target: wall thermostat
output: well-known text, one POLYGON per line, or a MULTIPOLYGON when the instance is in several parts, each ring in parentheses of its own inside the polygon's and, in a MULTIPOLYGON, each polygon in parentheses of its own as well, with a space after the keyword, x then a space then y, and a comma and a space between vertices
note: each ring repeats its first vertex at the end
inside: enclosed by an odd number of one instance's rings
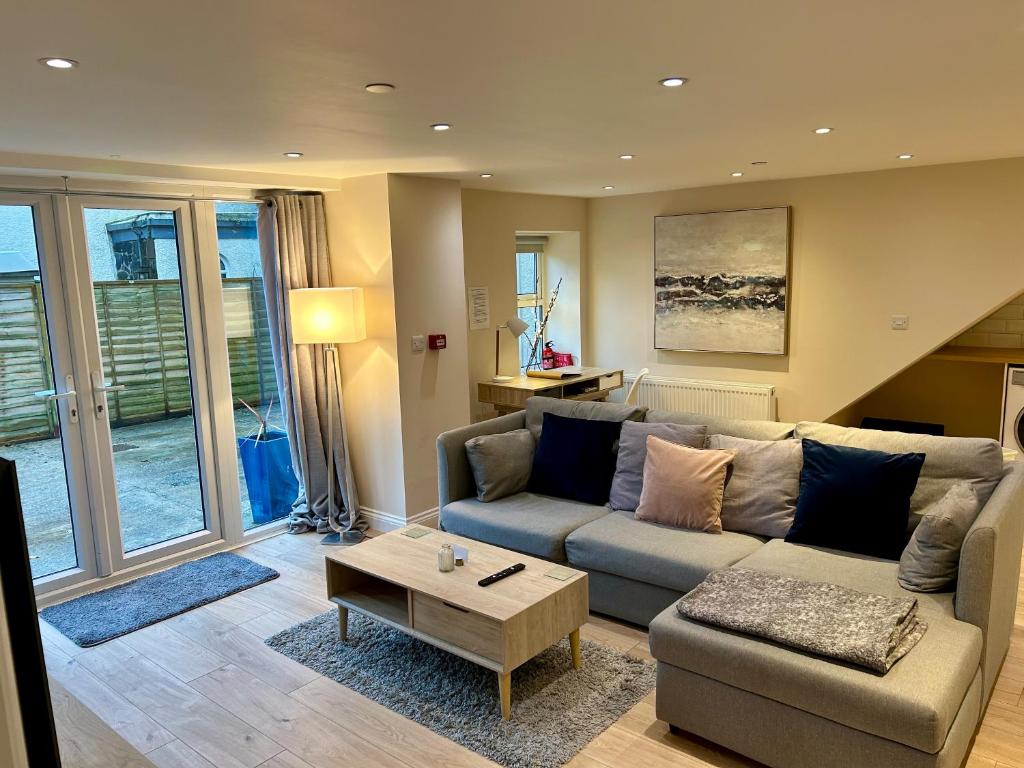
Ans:
POLYGON ((428 337, 428 348, 431 350, 442 350, 446 348, 446 334, 430 334, 428 337))

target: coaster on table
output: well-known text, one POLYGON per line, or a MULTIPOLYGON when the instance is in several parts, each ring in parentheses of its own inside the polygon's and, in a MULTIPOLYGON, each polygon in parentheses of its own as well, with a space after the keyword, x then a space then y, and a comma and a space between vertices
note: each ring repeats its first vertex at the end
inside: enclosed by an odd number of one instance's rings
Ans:
POLYGON ((575 570, 561 566, 557 566, 545 572, 545 575, 554 579, 561 581, 565 581, 573 577, 577 573, 575 570))
POLYGON ((419 526, 413 526, 402 531, 402 535, 416 539, 421 538, 431 533, 431 529, 419 526))

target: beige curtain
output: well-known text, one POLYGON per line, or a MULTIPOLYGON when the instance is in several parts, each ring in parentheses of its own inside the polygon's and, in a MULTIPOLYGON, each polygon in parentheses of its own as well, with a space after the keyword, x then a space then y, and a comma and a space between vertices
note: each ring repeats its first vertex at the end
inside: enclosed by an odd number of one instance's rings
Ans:
POLYGON ((290 533, 365 530, 367 524, 360 518, 358 498, 349 454, 342 395, 337 372, 330 370, 320 345, 292 345, 288 322, 288 291, 293 288, 330 287, 332 283, 322 194, 289 194, 265 195, 259 218, 259 237, 270 330, 278 386, 292 453, 293 466, 300 468, 302 488, 293 508, 289 522, 290 533), (335 397, 334 445, 328 445, 328 397, 335 397), (335 483, 334 508, 328 510, 328 483, 335 483), (328 450, 334 450, 334 477, 328 477, 328 450))

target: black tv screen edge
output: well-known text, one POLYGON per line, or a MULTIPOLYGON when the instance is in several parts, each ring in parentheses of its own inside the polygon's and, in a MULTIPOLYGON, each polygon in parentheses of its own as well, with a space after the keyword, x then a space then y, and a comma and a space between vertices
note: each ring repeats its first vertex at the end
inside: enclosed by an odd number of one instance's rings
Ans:
POLYGON ((14 665, 15 678, 29 768, 57 768, 61 765, 40 633, 26 537, 14 462, 0 458, 0 508, 4 514, 8 535, 0 536, 0 575, 14 665))

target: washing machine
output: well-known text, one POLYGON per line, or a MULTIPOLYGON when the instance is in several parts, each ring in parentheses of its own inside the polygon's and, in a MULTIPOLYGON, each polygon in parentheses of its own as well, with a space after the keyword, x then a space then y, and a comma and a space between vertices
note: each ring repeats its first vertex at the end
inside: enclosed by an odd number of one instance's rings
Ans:
POLYGON ((1004 388, 1003 418, 1002 425, 1002 444, 1004 448, 1016 451, 1024 455, 1024 366, 1008 365, 1006 369, 1006 378, 1004 388))

